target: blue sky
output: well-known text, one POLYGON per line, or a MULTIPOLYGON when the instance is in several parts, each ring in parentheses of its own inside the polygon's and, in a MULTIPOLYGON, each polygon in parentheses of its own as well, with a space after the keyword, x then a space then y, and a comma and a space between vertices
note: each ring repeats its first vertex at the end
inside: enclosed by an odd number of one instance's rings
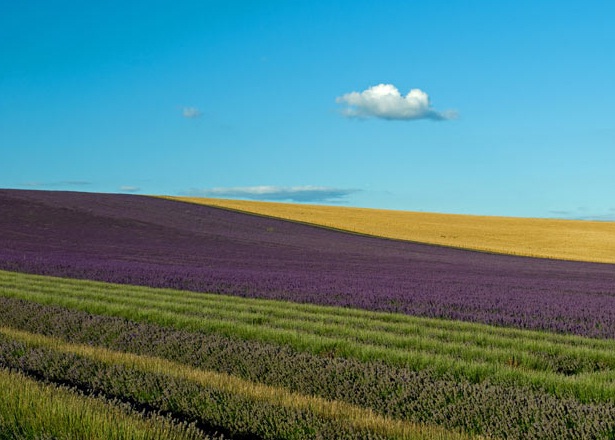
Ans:
POLYGON ((615 1, 302 1, 104 1, 23 1, 0 4, 0 187, 249 198, 423 211, 495 215, 615 220, 615 1))

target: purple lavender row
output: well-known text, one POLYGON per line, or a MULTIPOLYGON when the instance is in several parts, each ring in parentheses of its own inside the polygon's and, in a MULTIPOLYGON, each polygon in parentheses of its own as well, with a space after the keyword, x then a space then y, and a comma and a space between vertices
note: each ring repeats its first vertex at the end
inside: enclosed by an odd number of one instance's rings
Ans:
MULTIPOLYGON (((42 334, 73 343, 104 347, 113 350, 163 358, 198 368, 230 374, 252 382, 285 388, 290 391, 350 403, 396 419, 438 426, 501 439, 587 439, 612 438, 615 433, 615 402, 582 402, 577 399, 513 384, 496 384, 487 380, 476 383, 452 373, 437 373, 429 369, 414 371, 377 362, 362 362, 358 360, 316 355, 269 343, 230 338, 219 335, 207 335, 144 323, 131 322, 121 318, 88 314, 84 312, 0 297, 0 322, 12 328, 42 334)), ((575 360, 545 353, 545 359, 555 369, 583 367, 575 360)), ((21 355, 10 349, 11 355, 4 354, 4 359, 21 355)), ((4 362, 0 341, 0 365, 4 362)), ((592 367, 590 360, 584 367, 592 367)))
POLYGON ((140 196, 59 192, 0 190, 0 269, 121 283, 334 305, 446 318, 615 339, 615 265, 551 260, 490 254, 353 235, 280 220, 249 215, 214 208, 140 196))

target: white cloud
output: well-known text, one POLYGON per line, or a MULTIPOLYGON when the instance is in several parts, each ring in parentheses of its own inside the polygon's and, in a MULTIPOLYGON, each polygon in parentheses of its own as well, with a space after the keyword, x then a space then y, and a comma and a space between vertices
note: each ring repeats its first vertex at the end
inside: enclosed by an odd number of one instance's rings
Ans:
POLYGON ((361 92, 352 92, 336 98, 337 103, 346 105, 342 112, 345 116, 362 118, 373 117, 391 120, 413 120, 418 119, 449 120, 457 117, 457 112, 450 110, 439 112, 431 108, 428 94, 419 89, 411 89, 407 96, 402 96, 397 88, 391 84, 381 84, 371 87, 361 92))
POLYGON ((185 107, 182 109, 182 113, 183 117, 191 119, 200 117, 202 114, 200 110, 198 108, 194 107, 185 107))
POLYGON ((132 193, 140 191, 141 189, 140 187, 128 185, 124 185, 119 187, 120 191, 124 192, 128 192, 132 193))
POLYGON ((339 202, 349 195, 359 191, 354 189, 344 189, 320 186, 311 186, 295 186, 291 187, 273 186, 230 187, 225 188, 193 189, 189 191, 189 195, 202 197, 223 198, 239 198, 257 200, 276 200, 280 201, 285 200, 299 202, 339 202))

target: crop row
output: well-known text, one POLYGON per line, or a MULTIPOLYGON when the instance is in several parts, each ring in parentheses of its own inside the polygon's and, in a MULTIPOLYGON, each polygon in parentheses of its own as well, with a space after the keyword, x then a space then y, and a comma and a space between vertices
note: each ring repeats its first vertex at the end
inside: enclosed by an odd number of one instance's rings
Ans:
POLYGON ((0 365, 21 370, 50 381, 61 381, 88 391, 126 400, 134 404, 146 405, 196 423, 222 427, 233 436, 268 439, 298 439, 311 438, 334 439, 462 439, 466 436, 434 427, 425 427, 380 416, 369 410, 344 403, 291 393, 284 389, 255 384, 229 375, 194 368, 159 358, 132 354, 87 345, 73 344, 38 334, 0 327, 0 365))
MULTIPOLYGON (((192 426, 174 423, 162 416, 144 417, 134 412, 131 408, 116 401, 112 402, 99 398, 87 397, 66 388, 40 383, 17 372, 0 368, 0 439, 15 439, 76 438, 96 440, 206 440, 215 438, 203 434, 192 426)), ((216 439, 224 438, 216 435, 216 439)))
POLYGON ((477 384, 450 374, 442 376, 430 370, 414 371, 377 362, 366 362, 301 352, 273 344, 191 332, 60 308, 56 306, 45 306, 21 300, 0 298, 0 321, 16 329, 45 334, 59 341, 105 347, 112 350, 166 359, 185 366, 233 375, 250 383, 260 383, 303 395, 319 396, 330 401, 346 402, 382 415, 415 423, 433 425, 501 438, 535 439, 596 438, 607 437, 608 426, 615 426, 615 408, 612 403, 582 403, 575 399, 559 397, 537 390, 512 384, 496 384, 488 380, 477 384))
MULTIPOLYGON (((201 318, 211 324, 217 320, 233 322, 236 332, 242 325, 254 326, 302 334, 358 343, 376 347, 411 350, 444 355, 448 357, 487 363, 509 363, 513 357, 518 365, 529 370, 551 370, 569 375, 615 368, 615 341, 586 339, 547 333, 524 331, 465 323, 362 311, 295 304, 275 301, 262 301, 217 295, 162 290, 68 280, 44 278, 5 272, 0 272, 4 295, 22 295, 27 284, 27 297, 41 301, 54 301, 61 297, 64 304, 88 303, 138 307, 149 314, 157 312, 170 313, 195 319, 201 318)), ((300 344, 295 340, 290 343, 300 344)))
POLYGON ((287 345, 298 350, 369 361, 376 360, 417 370, 429 367, 441 373, 450 372, 477 382, 487 379, 504 383, 509 382, 541 388, 556 395, 570 395, 585 401, 610 400, 615 394, 615 368, 614 341, 594 340, 556 334, 553 340, 539 333, 504 329, 494 330, 495 334, 486 333, 486 326, 464 323, 448 323, 446 330, 438 329, 442 321, 409 317, 363 311, 363 321, 370 321, 375 327, 370 329, 360 328, 357 317, 349 316, 347 310, 299 305, 289 308, 282 302, 270 302, 212 295, 191 294, 179 291, 164 291, 139 287, 122 288, 104 283, 46 278, 29 275, 0 272, 0 295, 24 299, 46 304, 56 304, 79 310, 207 333, 218 333, 229 336, 287 345))
POLYGON ((342 233, 276 219, 265 218, 181 202, 125 195, 0 191, 0 268, 40 274, 260 298, 281 299, 297 302, 349 307, 476 322, 510 327, 543 330, 615 339, 615 272, 612 265, 533 259, 465 251, 342 233))

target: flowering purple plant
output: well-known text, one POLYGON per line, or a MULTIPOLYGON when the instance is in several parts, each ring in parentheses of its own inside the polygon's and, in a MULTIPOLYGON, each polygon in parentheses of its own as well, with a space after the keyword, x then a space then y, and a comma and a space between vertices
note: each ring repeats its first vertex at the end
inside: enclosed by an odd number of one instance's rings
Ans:
POLYGON ((0 269, 121 283, 334 305, 446 318, 607 338, 615 338, 615 265, 551 260, 482 253, 350 234, 291 222, 180 202, 132 195, 0 190, 0 269))

